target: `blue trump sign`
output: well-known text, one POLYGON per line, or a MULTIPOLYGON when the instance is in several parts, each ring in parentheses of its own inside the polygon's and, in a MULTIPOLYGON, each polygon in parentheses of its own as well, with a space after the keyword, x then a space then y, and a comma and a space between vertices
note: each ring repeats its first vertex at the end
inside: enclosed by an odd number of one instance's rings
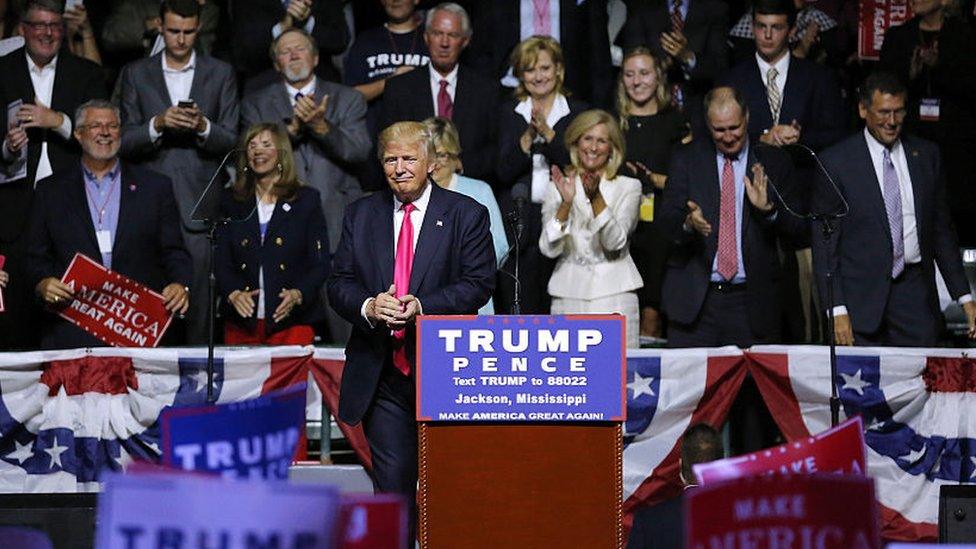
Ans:
POLYGON ((255 479, 285 479, 300 436, 304 419, 306 396, 306 384, 302 383, 250 400, 211 406, 168 408, 161 415, 163 464, 180 469, 214 473, 230 478, 255 479))
POLYGON ((624 421, 626 407, 624 387, 626 376, 623 317, 616 315, 575 315, 571 316, 537 316, 421 317, 418 321, 417 385, 417 421, 533 422, 624 421))

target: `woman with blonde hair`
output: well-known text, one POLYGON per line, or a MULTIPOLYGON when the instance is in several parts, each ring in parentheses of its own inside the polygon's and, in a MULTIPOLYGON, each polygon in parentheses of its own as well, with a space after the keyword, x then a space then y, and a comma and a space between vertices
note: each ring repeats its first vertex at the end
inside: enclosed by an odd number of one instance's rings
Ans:
MULTIPOLYGON (((434 145, 437 167, 432 174, 432 178, 440 187, 469 196, 487 208, 489 215, 490 229, 496 260, 496 265, 502 262, 509 250, 509 245, 499 207, 491 188, 486 182, 461 175, 460 156, 461 152, 460 139, 456 126, 448 118, 432 117, 422 121, 429 131, 434 145)), ((493 299, 487 302, 477 313, 484 315, 495 314, 493 299)))
POLYGON ((250 127, 241 139, 239 148, 246 152, 238 157, 236 180, 221 198, 221 214, 227 218, 243 221, 228 223, 219 234, 216 262, 218 289, 223 305, 225 344, 309 345, 315 339, 311 324, 323 317, 317 298, 320 288, 328 276, 330 259, 326 226, 320 203, 319 193, 298 180, 291 146, 286 131, 275 123, 260 123, 250 127))
POLYGON ((548 291, 552 299, 550 314, 604 313, 622 313, 626 318, 627 347, 639 348, 638 325, 638 300, 635 291, 642 286, 641 277, 629 253, 629 237, 637 222, 641 185, 638 179, 617 174, 624 160, 625 148, 622 132, 613 116, 603 110, 590 110, 579 114, 567 128, 565 142, 571 158, 571 167, 565 175, 556 165, 551 170, 552 180, 542 208, 543 228, 538 247, 545 256, 558 260, 548 284, 548 291))
MULTIPOLYGON (((524 211, 519 212, 524 223, 525 233, 520 241, 521 303, 523 313, 545 314, 549 308, 545 286, 552 269, 552 262, 541 255, 535 246, 525 244, 536 242, 541 232, 541 206, 550 183, 550 165, 568 165, 569 154, 564 145, 564 133, 574 116, 589 107, 584 103, 571 98, 564 86, 565 69, 562 49, 558 42, 549 36, 533 36, 518 44, 512 53, 511 61, 514 74, 519 81, 513 100, 503 105, 499 122, 499 157, 497 175, 500 186, 512 190, 512 197, 524 199, 524 211)), ((503 208, 509 212, 516 204, 502 194, 503 208)), ((507 280, 499 279, 500 293, 508 294, 507 280)))
POLYGON ((631 254, 645 284, 638 294, 641 311, 640 335, 653 338, 661 338, 663 322, 660 317, 661 289, 664 271, 669 248, 667 239, 654 223, 656 207, 666 186, 669 159, 674 148, 691 140, 690 126, 682 111, 672 107, 672 99, 663 63, 644 47, 637 47, 624 54, 617 90, 617 107, 619 119, 628 146, 624 167, 625 172, 641 181, 642 193, 639 221, 631 240, 631 254))

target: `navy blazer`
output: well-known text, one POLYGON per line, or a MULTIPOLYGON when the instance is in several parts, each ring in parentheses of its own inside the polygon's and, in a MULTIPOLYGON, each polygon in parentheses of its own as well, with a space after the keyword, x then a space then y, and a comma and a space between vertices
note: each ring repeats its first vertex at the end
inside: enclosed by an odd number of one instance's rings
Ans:
MULTIPOLYGON (((394 206, 392 191, 384 190, 358 200, 348 207, 343 219, 343 231, 328 283, 329 304, 354 327, 346 348, 346 367, 341 381, 339 418, 353 425, 360 421, 371 403, 384 365, 392 366, 391 331, 384 325, 371 326, 361 315, 362 304, 368 299, 388 290, 393 281, 395 255, 393 218, 394 206)), ((487 302, 495 284, 496 262, 490 234, 487 208, 472 199, 432 184, 431 196, 415 250, 408 293, 419 298, 424 315, 474 314, 487 302)), ((414 362, 414 344, 408 343, 406 347, 409 361, 414 362)), ((408 342, 416 337, 414 325, 407 328, 408 342)))
MULTIPOLYGON (((27 131, 28 140, 27 178, 0 185, 0 241, 9 242, 16 240, 27 227, 27 214, 30 209, 34 180, 43 142, 47 142, 49 159, 54 174, 70 169, 80 159, 80 148, 74 138, 64 139, 54 131, 34 128, 27 131)), ((101 67, 85 59, 72 55, 63 49, 58 56, 50 108, 64 114, 73 119, 77 107, 91 99, 108 97, 103 74, 101 67)), ((24 47, 0 58, 0 103, 0 127, 7 129, 7 104, 19 98, 26 103, 34 103, 35 94, 29 72, 24 47)))
MULTIPOLYGON (((112 270, 141 283, 158 292, 172 282, 189 286, 192 276, 191 257, 184 246, 179 217, 170 179, 160 174, 122 162, 121 170, 120 203, 117 229, 112 254, 112 270)), ((89 208, 80 163, 38 183, 30 214, 27 272, 30 286, 34 287, 44 278, 62 276, 76 253, 81 253, 98 262, 101 257, 89 208)), ((45 320, 48 325, 42 336, 42 346, 46 348, 69 348, 91 346, 105 346, 102 342, 57 316, 49 314, 45 320)), ((205 296, 190 296, 191 299, 205 299, 205 296)))
MULTIPOLYGON (((850 212, 836 223, 836 229, 827 243, 820 234, 813 234, 813 263, 822 303, 828 308, 842 304, 847 306, 854 332, 871 333, 877 331, 884 317, 891 283, 890 268, 893 261, 892 241, 883 197, 863 131, 859 132, 823 152, 822 162, 849 204, 850 212), (827 301, 826 273, 833 270, 833 304, 827 301)), ((921 260, 920 266, 930 287, 927 303, 932 314, 940 315, 933 264, 938 264, 952 298, 957 299, 969 291, 946 199, 945 182, 938 148, 935 144, 904 133, 901 138, 911 179, 921 260)), ((823 183, 815 187, 814 210, 821 212, 839 211, 834 193, 823 183)))
POLYGON ((309 324, 324 317, 318 298, 319 289, 328 277, 330 258, 327 229, 320 203, 319 192, 304 186, 299 188, 296 197, 290 201, 278 200, 262 243, 255 199, 240 201, 235 199, 230 189, 225 190, 221 198, 220 209, 225 217, 233 220, 222 228, 218 237, 216 271, 219 295, 223 298, 222 308, 225 320, 241 324, 252 330, 256 324, 256 316, 243 320, 230 303, 228 297, 234 290, 249 291, 259 289, 259 270, 263 269, 266 331, 270 334, 297 324, 309 324), (281 302, 279 295, 282 289, 299 289, 302 293, 302 303, 280 322, 273 320, 273 314, 281 302))
MULTIPOLYGON (((683 324, 691 324, 696 320, 704 302, 718 245, 718 232, 720 212, 720 183, 714 143, 708 140, 699 140, 677 150, 672 157, 667 188, 658 212, 662 232, 673 242, 664 277, 662 293, 662 305, 669 318, 683 324), (686 231, 683 226, 688 211, 687 204, 689 200, 696 202, 713 229, 708 237, 702 237, 699 233, 686 231)), ((777 297, 777 284, 780 277, 780 267, 776 243, 778 234, 793 241, 805 238, 809 231, 807 222, 790 215, 783 206, 784 201, 795 211, 808 211, 796 201, 800 200, 794 180, 792 164, 786 154, 774 147, 759 147, 753 142, 750 146, 746 175, 752 177, 752 167, 757 161, 761 161, 769 178, 783 196, 782 201, 777 194, 770 191, 776 213, 775 218, 754 208, 747 197, 743 196, 742 225, 742 250, 746 279, 750 326, 754 334, 779 334, 780 306, 777 297)))
MULTIPOLYGON (((789 124, 795 119, 801 126, 800 143, 818 151, 842 139, 846 133, 845 122, 847 118, 839 86, 829 70, 810 60, 791 57, 786 82, 782 91, 782 102, 779 120, 781 124, 789 124)), ((748 131, 751 139, 757 143, 763 131, 772 126, 772 117, 769 107, 766 88, 756 59, 752 58, 733 67, 721 80, 721 84, 736 88, 742 93, 747 103, 750 115, 748 131)))
MULTIPOLYGON (((493 181, 496 156, 498 84, 469 67, 459 65, 452 120, 458 131, 462 151, 460 156, 466 176, 487 181, 493 181)), ((383 108, 380 118, 380 131, 396 122, 405 121, 422 121, 435 115, 432 91, 430 84, 430 71, 426 65, 406 73, 388 79, 383 96, 383 108)))
MULTIPOLYGON (((500 188, 511 188, 515 183, 524 182, 531 187, 532 157, 524 153, 520 146, 520 139, 528 125, 524 118, 514 110, 518 104, 518 100, 511 100, 503 104, 499 113, 500 124, 498 148, 499 158, 496 172, 500 188)), ((564 169, 570 164, 570 154, 564 143, 565 131, 574 118, 589 107, 585 102, 567 97, 570 113, 559 120, 552 129, 556 133, 552 141, 533 149, 544 156, 551 165, 557 165, 564 169)))

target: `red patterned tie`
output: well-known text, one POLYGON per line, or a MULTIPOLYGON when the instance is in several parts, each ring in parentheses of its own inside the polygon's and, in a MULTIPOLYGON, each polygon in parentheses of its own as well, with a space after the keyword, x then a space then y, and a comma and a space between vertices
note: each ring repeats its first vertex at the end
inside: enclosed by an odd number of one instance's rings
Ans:
POLYGON ((721 179, 720 206, 720 216, 718 236, 717 267, 718 274, 725 280, 732 280, 737 271, 736 210, 735 187, 733 166, 731 157, 726 156, 721 179))
POLYGON ((453 103, 447 90, 448 82, 447 80, 442 79, 439 84, 440 86, 437 99, 438 113, 436 114, 440 117, 448 119, 452 119, 453 111, 453 103))
MULTIPOLYGON (((409 284, 412 266, 414 251, 413 247, 414 231, 410 213, 417 208, 411 203, 407 203, 402 206, 404 214, 397 242, 394 275, 395 294, 398 298, 409 293, 409 284)), ((410 374, 410 364, 407 358, 406 347, 406 336, 405 329, 393 331, 394 344, 393 363, 405 376, 410 374)))
POLYGON ((675 31, 682 31, 683 29, 684 22, 681 10, 682 4, 682 0, 674 0, 671 16, 672 30, 675 31))

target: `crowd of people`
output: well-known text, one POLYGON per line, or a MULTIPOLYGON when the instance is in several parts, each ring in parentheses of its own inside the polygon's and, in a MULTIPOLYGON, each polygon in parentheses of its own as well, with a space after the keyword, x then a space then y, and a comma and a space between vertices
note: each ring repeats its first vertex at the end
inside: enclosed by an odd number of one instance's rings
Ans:
MULTIPOLYGON (((441 3, 412 0, 346 3, 336 0, 151 0, 85 4, 55 0, 0 1, 3 147, 0 193, 0 241, 7 312, 0 316, 0 341, 4 349, 31 349, 39 345, 95 344, 91 338, 48 340, 70 295, 48 288, 71 251, 81 251, 144 283, 155 279, 112 262, 118 237, 129 231, 128 181, 162 177, 177 211, 178 245, 189 259, 178 280, 187 306, 165 343, 201 344, 206 340, 209 245, 202 217, 248 218, 222 231, 215 261, 225 342, 346 342, 351 324, 330 306, 325 285, 348 205, 387 186, 382 165, 376 161, 378 133, 400 120, 422 121, 434 136, 437 185, 472 197, 487 208, 497 271, 495 289, 481 313, 619 312, 627 317, 628 347, 662 340, 673 346, 825 341, 826 317, 833 316, 837 342, 934 345, 944 341, 932 269, 935 264, 972 325, 974 314, 956 250, 974 244, 971 142, 976 138, 976 59, 964 51, 974 37, 971 1, 911 0, 912 19, 887 33, 877 64, 858 60, 851 35, 856 24, 846 2, 795 0, 649 0, 525 1, 441 3), (95 234, 60 251, 50 243, 71 218, 61 212, 45 222, 48 179, 73 189, 79 231, 95 234), (203 190, 227 154, 238 155, 225 176, 226 196, 203 190), (826 241, 810 214, 840 213, 826 241), (930 312, 924 335, 916 322, 899 320, 901 309, 930 312), (118 124, 81 125, 89 112, 113 112, 118 124), (918 271, 912 302, 900 304, 899 289, 918 271), (855 187, 865 179, 875 173, 880 194, 855 187), (898 264, 885 279, 873 265, 889 259, 898 264), (874 215, 878 230, 868 233, 861 215, 874 215), (317 198, 321 220, 303 204, 317 198), (86 145, 116 145, 90 155, 86 145), (874 158, 878 143, 891 154, 874 158)), ((171 258, 160 252, 140 260, 160 269, 171 258)), ((158 238, 173 231, 139 214, 158 238)))

